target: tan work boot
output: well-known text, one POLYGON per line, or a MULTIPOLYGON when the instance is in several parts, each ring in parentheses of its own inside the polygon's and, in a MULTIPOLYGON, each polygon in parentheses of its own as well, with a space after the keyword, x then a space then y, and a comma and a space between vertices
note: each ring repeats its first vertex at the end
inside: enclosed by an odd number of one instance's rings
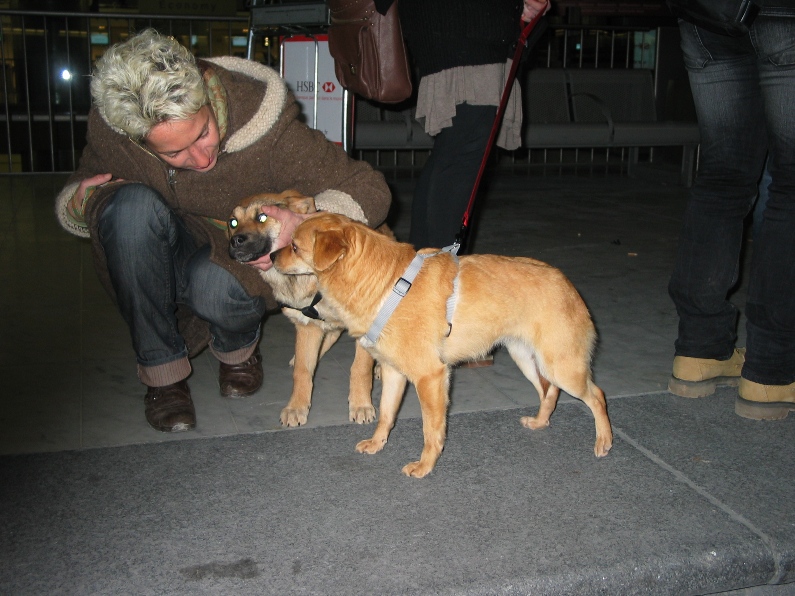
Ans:
POLYGON ((785 418, 790 410, 795 411, 795 382, 788 385, 764 385, 741 378, 739 385, 739 395, 735 403, 735 413, 741 417, 759 420, 777 420, 785 418))
POLYGON ((668 390, 672 393, 681 397, 696 398, 712 395, 716 389, 717 385, 732 386, 738 386, 742 367, 744 363, 745 348, 734 349, 732 357, 725 361, 678 356, 675 357, 673 365, 673 373, 669 381, 668 390))

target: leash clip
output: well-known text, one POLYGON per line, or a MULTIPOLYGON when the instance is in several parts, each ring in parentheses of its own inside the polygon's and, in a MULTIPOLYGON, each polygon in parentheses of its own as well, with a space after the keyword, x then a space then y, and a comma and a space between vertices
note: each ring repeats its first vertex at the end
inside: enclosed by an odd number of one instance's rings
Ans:
POLYGON ((441 252, 447 252, 454 256, 457 256, 458 251, 461 245, 457 238, 452 245, 450 245, 441 249, 441 252))

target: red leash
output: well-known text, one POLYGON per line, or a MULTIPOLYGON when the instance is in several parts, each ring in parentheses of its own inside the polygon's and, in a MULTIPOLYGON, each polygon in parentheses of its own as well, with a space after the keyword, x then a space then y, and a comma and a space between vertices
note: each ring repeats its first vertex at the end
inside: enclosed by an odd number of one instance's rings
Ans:
POLYGON ((455 244, 462 245, 465 241, 469 223, 478 189, 490 155, 491 150, 498 132, 514 82, 521 56, 527 44, 527 40, 535 27, 544 15, 542 11, 524 26, 518 41, 511 66, 495 119, 475 183, 465 212, 463 217, 461 229, 455 240, 455 244))

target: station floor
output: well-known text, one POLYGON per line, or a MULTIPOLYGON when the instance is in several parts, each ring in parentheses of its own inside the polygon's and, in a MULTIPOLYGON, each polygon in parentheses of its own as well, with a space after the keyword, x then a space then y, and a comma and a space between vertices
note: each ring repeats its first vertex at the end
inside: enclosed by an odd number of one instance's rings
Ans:
MULTIPOLYGON (((453 370, 448 443, 437 468, 427 480, 409 480, 400 475, 401 462, 383 456, 392 448, 410 458, 421 449, 420 410, 413 387, 407 391, 393 436, 383 454, 366 458, 352 449, 373 427, 348 423, 346 397, 354 341, 344 336, 319 364, 308 425, 284 430, 278 416, 290 393, 294 330, 283 314, 270 315, 264 323, 261 344, 266 379, 261 390, 245 400, 223 400, 218 393, 217 362, 207 350, 193 360, 189 382, 198 415, 195 431, 167 435, 150 429, 144 418, 143 396, 126 327, 94 274, 88 243, 61 231, 53 214, 53 198, 65 179, 60 175, 0 176, 0 540, 0 594, 86 593, 683 594, 795 594, 795 576, 795 416, 766 424, 736 417, 733 388, 701 400, 686 400, 667 393, 678 319, 666 291, 688 190, 678 185, 676 168, 645 166, 632 178, 617 173, 499 170, 486 179, 478 210, 472 252, 531 256, 563 269, 586 300, 600 335, 593 376, 606 395, 617 443, 604 461, 593 458, 591 413, 577 401, 564 395, 548 429, 532 433, 518 424, 518 417, 534 410, 539 398, 503 349, 496 350, 493 366, 453 370), (342 523, 352 514, 360 524, 342 523)), ((386 174, 396 200, 389 220, 399 239, 406 238, 414 176, 386 174)), ((747 278, 744 274, 732 299, 742 310, 747 278)), ((744 343, 744 320, 738 322, 739 346, 744 343)), ((516 309, 532 309, 532 295, 516 309)), ((754 244, 748 239, 744 263, 754 244)))

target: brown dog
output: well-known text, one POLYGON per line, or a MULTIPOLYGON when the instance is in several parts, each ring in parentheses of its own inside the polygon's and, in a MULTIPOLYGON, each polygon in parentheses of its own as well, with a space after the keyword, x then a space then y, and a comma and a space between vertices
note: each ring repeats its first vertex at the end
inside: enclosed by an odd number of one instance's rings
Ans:
MULTIPOLYGON (((506 346, 513 360, 538 391, 541 403, 537 417, 522 417, 521 424, 532 429, 547 427, 561 389, 585 402, 594 414, 596 429, 595 456, 604 457, 612 446, 612 432, 603 391, 592 382, 590 363, 596 335, 588 310, 572 283, 556 268, 529 258, 482 255, 462 256, 459 265, 449 252, 427 258, 408 291, 397 306, 370 350, 380 363, 383 387, 378 424, 372 438, 358 443, 357 452, 374 454, 383 448, 393 425, 408 380, 415 384, 422 409, 424 446, 420 460, 404 466, 403 473, 420 478, 432 471, 445 442, 450 364, 485 356, 497 343, 506 346), (453 292, 456 275, 459 281, 459 294, 450 329, 446 319, 446 301, 453 292)), ((292 244, 271 255, 276 269, 288 275, 315 274, 324 297, 354 337, 364 339, 381 308, 416 255, 411 245, 395 242, 343 216, 322 213, 303 222, 295 231, 292 244)))
MULTIPOLYGON (((317 281, 315 275, 285 276, 272 268, 261 273, 264 279, 272 288, 277 302, 285 305, 281 311, 296 325, 296 340, 293 364, 293 390, 289 402, 279 415, 283 426, 298 426, 306 423, 311 403, 314 371, 319 360, 338 339, 345 327, 324 299, 314 306, 320 318, 314 319, 304 315, 300 309, 310 305, 318 290, 317 281)), ((313 199, 291 189, 279 194, 265 193, 249 197, 236 207, 227 223, 227 230, 230 242, 229 253, 232 258, 244 263, 255 260, 271 252, 281 229, 281 222, 262 213, 261 206, 274 205, 299 213, 312 213, 316 211, 313 199)), ((371 398, 374 362, 372 356, 357 344, 355 358, 350 372, 349 407, 349 419, 358 423, 370 423, 376 418, 371 398)))

